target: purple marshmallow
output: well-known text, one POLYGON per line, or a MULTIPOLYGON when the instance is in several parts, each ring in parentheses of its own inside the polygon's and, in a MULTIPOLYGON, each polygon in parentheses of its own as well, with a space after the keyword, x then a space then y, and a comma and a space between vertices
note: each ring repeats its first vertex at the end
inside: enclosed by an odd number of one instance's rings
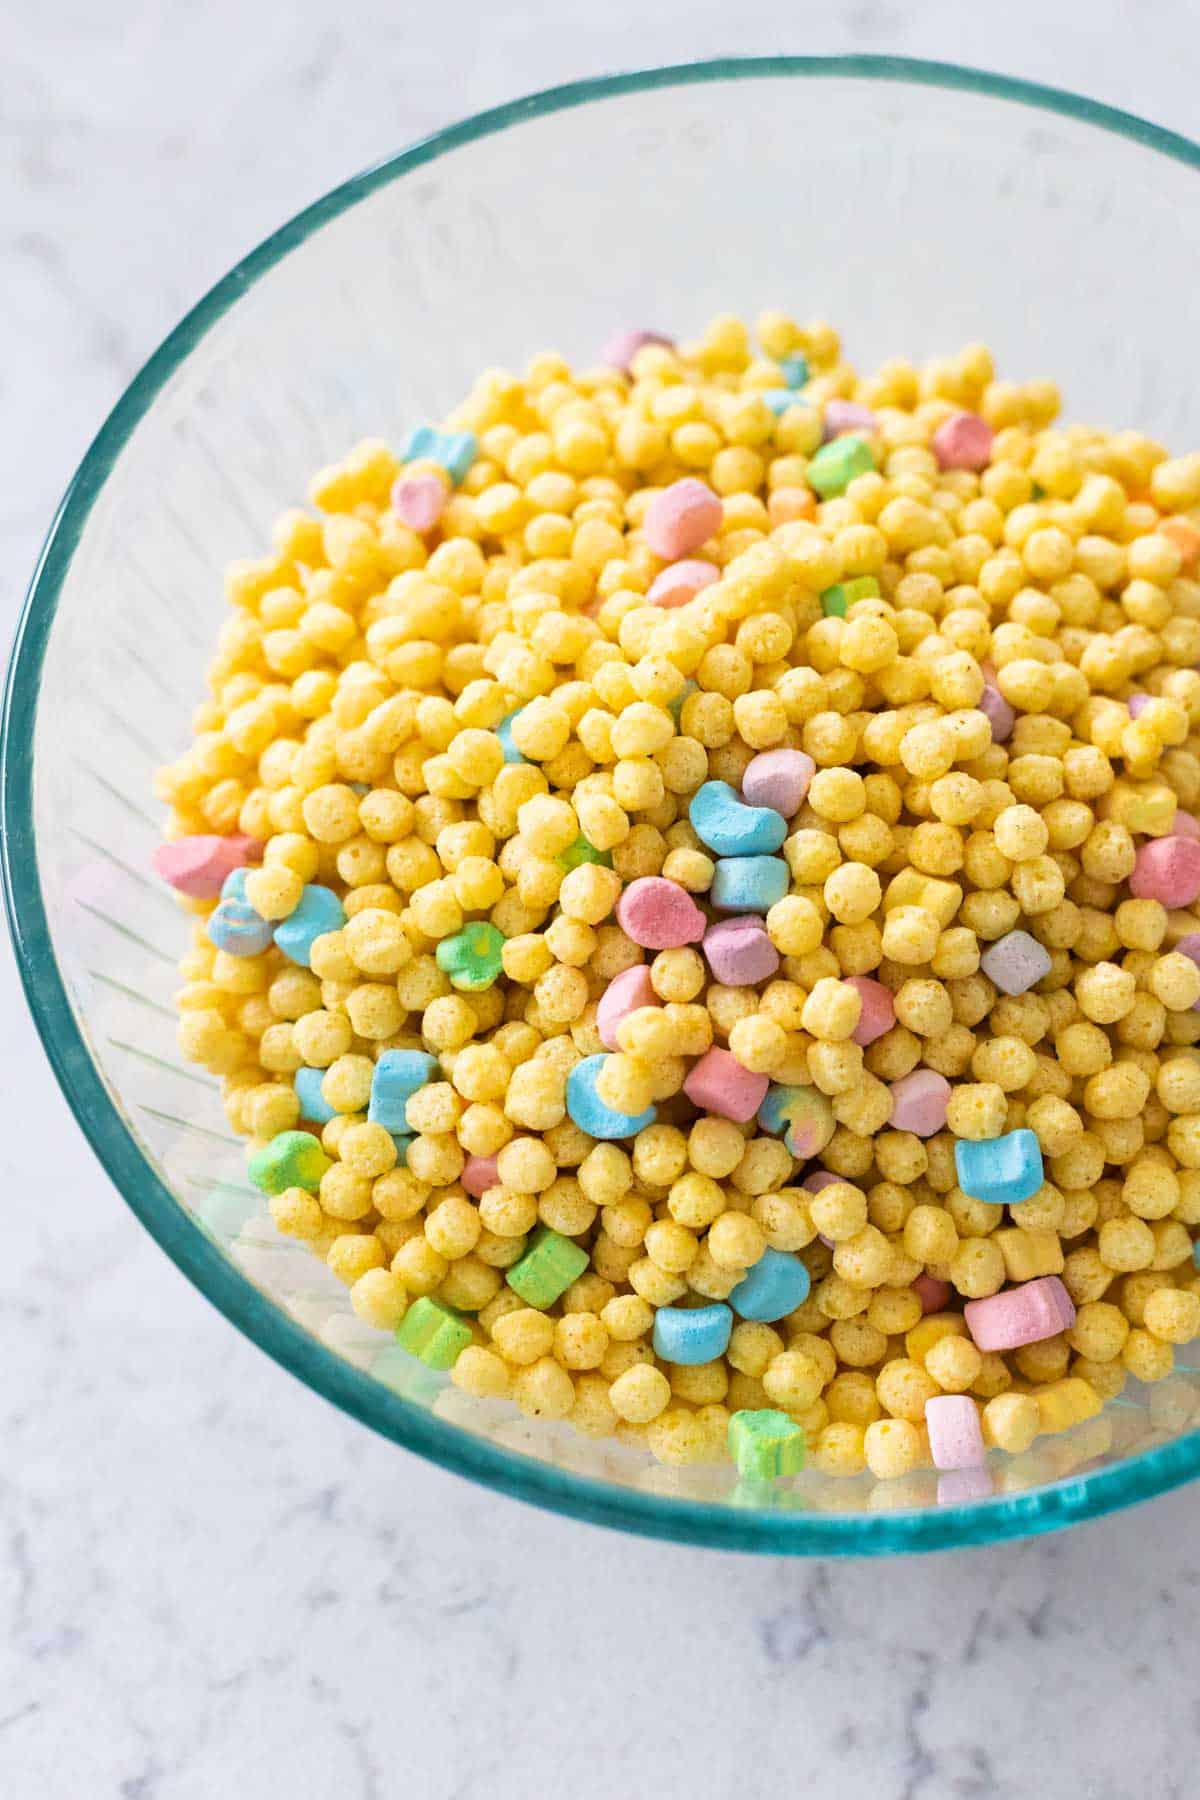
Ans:
POLYGON ((719 982, 731 987, 752 986, 773 976, 779 968, 780 957, 759 918, 740 916, 710 924, 705 934, 702 947, 712 973, 719 982))
POLYGON ((834 398, 826 404, 824 411, 824 436, 826 441, 850 432, 870 432, 876 428, 876 416, 870 409, 857 403, 834 398))

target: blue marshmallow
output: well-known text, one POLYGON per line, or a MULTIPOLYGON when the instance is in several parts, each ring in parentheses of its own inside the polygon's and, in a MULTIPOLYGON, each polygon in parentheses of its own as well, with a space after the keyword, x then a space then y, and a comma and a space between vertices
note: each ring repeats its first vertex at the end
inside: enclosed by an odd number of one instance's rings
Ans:
POLYGON ((811 1284, 810 1272, 797 1256, 768 1248, 742 1281, 735 1286, 730 1295, 730 1305, 742 1318, 764 1322, 773 1322, 790 1314, 808 1298, 811 1284))
POLYGON ((775 857, 764 855, 725 857, 717 862, 709 899, 718 910, 733 912, 765 913, 789 891, 789 873, 786 863, 775 857))
POLYGON ((398 1140, 410 1133, 406 1109, 411 1096, 435 1078, 439 1067, 437 1059, 428 1053, 412 1050, 389 1050, 382 1053, 375 1064, 367 1115, 369 1121, 383 1125, 398 1140))
POLYGON ((775 416, 779 416, 790 407, 801 403, 800 397, 793 388, 787 388, 764 390, 760 395, 775 416))
POLYGON ((495 729, 495 734, 501 745, 505 764, 523 764, 527 760, 518 749, 512 737, 512 726, 522 709, 516 709, 501 720, 495 729))
POLYGON ((244 867, 240 867, 231 871, 222 884, 220 896, 222 900, 233 899, 248 904, 246 892, 246 879, 250 869, 244 867))
POLYGON ((594 1138, 602 1140, 616 1140, 630 1138, 656 1121, 658 1111, 653 1105, 637 1115, 625 1115, 606 1105, 596 1092, 595 1083, 602 1067, 609 1058, 603 1052, 585 1058, 571 1070, 567 1080, 566 1099, 568 1115, 579 1128, 594 1138))
POLYGON ((788 388, 795 389, 805 386, 808 382, 810 373, 807 359, 802 353, 796 353, 780 359, 779 365, 788 388))
POLYGON ((955 1161, 959 1185, 965 1194, 989 1204, 1015 1205, 1031 1197, 1043 1184, 1043 1159, 1039 1142, 1033 1130, 1022 1128, 993 1139, 981 1141, 959 1140, 955 1142, 955 1161))
POLYGON ((402 460, 406 462, 418 459, 436 462, 448 473, 456 486, 460 484, 477 456, 478 440, 471 432, 444 433, 431 426, 424 425, 415 428, 410 432, 402 451, 402 460))
POLYGON ((294 1088, 300 1102, 302 1118, 323 1125, 337 1116, 337 1109, 330 1105, 323 1096, 321 1085, 325 1073, 323 1069, 305 1067, 295 1072, 294 1088))
POLYGON ((330 888, 310 883, 304 887, 300 901, 290 916, 275 926, 274 941, 289 959, 305 967, 310 967, 312 946, 317 937, 342 929, 347 917, 341 902, 330 888))
POLYGON ((780 849, 787 834, 787 823, 780 813, 770 808, 749 805, 742 801, 732 786, 722 780, 708 780, 698 788, 689 805, 689 822, 703 842, 720 856, 750 857, 780 849))
POLYGON ((209 940, 220 950, 235 957, 248 957, 260 954, 269 947, 273 936, 273 928, 270 922, 263 919, 244 899, 231 898, 221 900, 206 924, 209 940))
POLYGON ((671 1363, 689 1365, 706 1363, 723 1355, 728 1346, 733 1324, 733 1314, 730 1307, 722 1302, 696 1308, 661 1307, 654 1313, 653 1346, 656 1355, 671 1363))

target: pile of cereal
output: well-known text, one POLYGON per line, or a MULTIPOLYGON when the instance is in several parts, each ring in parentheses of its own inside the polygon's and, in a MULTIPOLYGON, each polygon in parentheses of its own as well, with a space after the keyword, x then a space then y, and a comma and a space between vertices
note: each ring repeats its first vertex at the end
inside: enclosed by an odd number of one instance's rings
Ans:
POLYGON ((544 353, 519 377, 490 370, 443 428, 420 427, 399 455, 370 441, 314 481, 314 508, 280 520, 271 557, 229 571, 230 605, 192 747, 160 780, 172 811, 157 866, 196 918, 179 1001, 183 1052, 217 1076, 279 1230, 307 1243, 349 1287, 355 1313, 468 1392, 644 1447, 668 1464, 733 1458, 744 1477, 773 1478, 810 1461, 827 1474, 969 1468, 1092 1416, 1127 1380, 1158 1381, 1200 1329, 1192 1234, 1200 1218, 1200 711, 1200 455, 1172 458, 1142 435, 1058 426, 1055 387, 1000 383, 982 346, 921 370, 896 361, 860 379, 830 328, 769 314, 756 331, 723 317, 690 345, 630 331, 586 372, 544 353))

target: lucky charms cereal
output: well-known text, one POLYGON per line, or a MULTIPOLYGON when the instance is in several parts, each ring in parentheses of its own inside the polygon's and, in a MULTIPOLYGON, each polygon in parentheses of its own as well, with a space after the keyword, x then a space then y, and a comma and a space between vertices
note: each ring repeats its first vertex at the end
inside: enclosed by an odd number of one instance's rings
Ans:
POLYGON ((1200 1331, 1200 908, 1200 455, 1175 456, 1137 432, 1058 424, 1054 385, 1000 381, 982 345, 921 369, 899 360, 859 376, 829 326, 766 314, 756 330, 722 317, 690 344, 629 330, 585 370, 547 352, 516 375, 488 370, 456 412, 397 446, 365 442, 312 483, 311 508, 280 519, 271 555, 228 571, 229 608, 190 750, 160 777, 170 816, 156 867, 194 919, 179 1001, 182 1050, 216 1076, 279 1230, 307 1243, 348 1286, 355 1313, 462 1388, 683 1463, 731 1458, 744 1479, 943 1468, 967 1494, 985 1457, 1091 1418, 1130 1379, 1157 1382, 1200 1331))

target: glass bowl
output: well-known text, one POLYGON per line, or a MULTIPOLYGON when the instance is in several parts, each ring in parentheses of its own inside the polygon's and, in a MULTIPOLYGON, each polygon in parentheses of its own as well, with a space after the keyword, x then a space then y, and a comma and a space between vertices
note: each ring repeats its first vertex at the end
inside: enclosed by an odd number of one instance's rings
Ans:
POLYGON ((729 61, 594 79, 502 107, 444 131, 346 183, 278 231, 216 286, 148 361, 105 423, 68 490, 34 576, 10 671, 3 725, 4 866, 13 931, 29 1001, 55 1071, 86 1135, 133 1210, 171 1258, 229 1319, 312 1388, 399 1443, 469 1477, 564 1513, 664 1538, 771 1553, 870 1554, 976 1543, 1052 1529, 1166 1490, 1200 1471, 1195 1370, 1110 1405, 1099 1419, 990 1467, 987 1496, 929 1473, 891 1484, 803 1475, 766 1492, 743 1488, 727 1468, 672 1469, 464 1396, 359 1323, 324 1265, 272 1231, 210 1079, 180 1062, 171 1003, 185 923, 148 865, 160 831, 151 773, 183 748, 223 609, 221 565, 265 550, 274 517, 303 497, 311 473, 365 435, 390 437, 451 407, 478 370, 552 345, 586 364, 613 327, 630 321, 688 334, 714 313, 777 306, 834 320, 855 363, 950 352, 973 338, 990 343, 1005 374, 1058 378, 1071 416, 1145 429, 1179 450, 1200 440, 1186 294, 1200 246, 1196 145, 1123 114, 1045 88, 943 65, 855 57, 729 61))

